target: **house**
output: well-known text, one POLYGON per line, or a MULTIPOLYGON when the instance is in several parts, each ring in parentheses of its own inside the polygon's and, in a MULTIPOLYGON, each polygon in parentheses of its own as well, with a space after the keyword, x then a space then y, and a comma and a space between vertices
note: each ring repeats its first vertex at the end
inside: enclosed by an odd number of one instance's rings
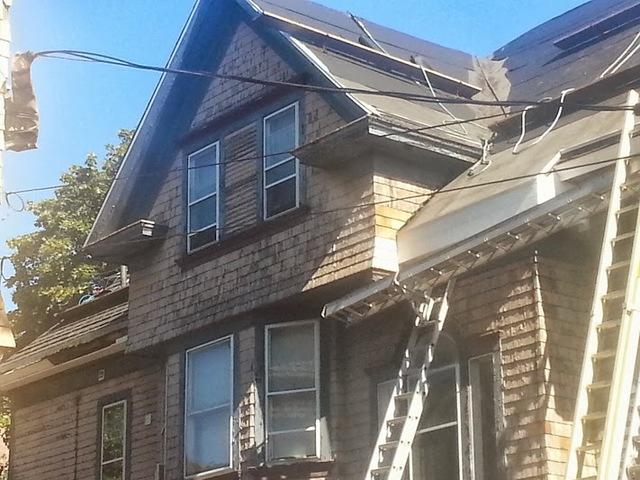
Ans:
POLYGON ((638 186, 632 152, 638 152, 634 88, 638 82, 640 2, 628 0, 594 0, 531 30, 483 60, 304 0, 225 0, 197 2, 167 66, 200 75, 164 73, 84 247, 93 257, 129 266, 130 284, 63 313, 59 324, 0 364, 0 389, 13 399, 10 479, 137 479, 267 478, 390 479, 406 475, 411 479, 545 479, 632 476, 637 472, 633 439, 640 426, 633 377, 638 340, 632 296, 640 248, 635 248, 638 186), (404 416, 396 412, 400 401, 409 402, 404 416))

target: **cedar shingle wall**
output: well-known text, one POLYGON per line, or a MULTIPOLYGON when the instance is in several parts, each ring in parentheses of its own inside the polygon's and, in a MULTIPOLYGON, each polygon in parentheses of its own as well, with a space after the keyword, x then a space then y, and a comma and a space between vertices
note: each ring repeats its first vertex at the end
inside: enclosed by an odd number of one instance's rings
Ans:
POLYGON ((12 447, 11 456, 12 480, 32 480, 85 479, 96 478, 96 457, 99 453, 98 431, 101 415, 99 403, 103 397, 130 389, 131 395, 128 407, 132 409, 131 423, 129 429, 132 456, 130 465, 131 479, 150 480, 154 478, 155 465, 162 462, 161 444, 162 408, 158 399, 162 398, 157 389, 161 376, 158 368, 152 367, 117 378, 107 380, 102 383, 22 408, 13 411, 12 447), (148 414, 152 415, 152 425, 144 425, 144 418, 148 414))
MULTIPOLYGON (((181 172, 172 171, 161 190, 149 217, 170 227, 169 237, 158 250, 145 259, 145 267, 139 270, 133 265, 130 295, 130 348, 137 349, 168 340, 228 316, 242 313, 263 305, 371 268, 373 253, 374 213, 372 208, 349 208, 362 203, 370 203, 373 196, 372 175, 364 170, 333 172, 302 166, 303 204, 313 211, 346 208, 327 215, 305 215, 291 222, 290 227, 269 236, 251 237, 243 246, 230 237, 226 244, 227 248, 237 248, 196 266, 182 267, 175 262, 185 257, 183 183, 181 172)), ((261 182, 255 175, 261 169, 259 159, 251 167, 250 162, 227 166, 230 177, 225 180, 223 235, 228 235, 226 228, 230 226, 233 234, 238 226, 257 221, 261 214, 258 195, 261 182)), ((223 63, 222 71, 276 79, 292 76, 292 72, 247 25, 241 24, 223 63)), ((258 86, 238 88, 225 82, 222 86, 212 86, 195 119, 195 123, 204 122, 244 102, 254 100, 266 91, 258 86)), ((345 123, 318 94, 303 95, 300 104, 304 143, 311 141, 345 123)), ((229 146, 240 155, 249 156, 258 147, 242 149, 235 141, 229 146)), ((259 136, 244 131, 244 136, 260 143, 259 136)), ((182 165, 184 158, 175 158, 175 167, 182 165)))
MULTIPOLYGON (((447 327, 459 340, 462 350, 467 342, 472 346, 484 334, 500 331, 500 369, 502 378, 503 428, 498 433, 499 451, 504 452, 507 479, 556 479, 556 473, 563 469, 571 423, 587 322, 590 278, 574 266, 555 260, 529 258, 471 275, 458 280, 447 327)), ((335 423, 337 442, 334 452, 338 460, 340 478, 350 480, 361 479, 371 454, 371 447, 377 432, 375 394, 375 386, 384 370, 397 368, 398 356, 406 341, 406 325, 411 313, 390 312, 359 326, 346 330, 340 335, 332 409, 340 417, 335 423)))

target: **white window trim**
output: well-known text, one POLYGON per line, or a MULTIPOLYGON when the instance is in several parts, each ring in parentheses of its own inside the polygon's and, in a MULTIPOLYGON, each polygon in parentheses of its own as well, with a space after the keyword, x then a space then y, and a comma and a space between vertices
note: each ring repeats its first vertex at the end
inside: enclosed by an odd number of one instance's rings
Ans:
POLYGON ((126 460, 127 446, 127 423, 128 409, 127 400, 122 400, 116 401, 102 406, 101 415, 100 456, 100 479, 103 479, 103 467, 117 461, 122 461, 122 478, 126 480, 127 458, 126 460), (106 461, 104 461, 104 431, 105 411, 110 408, 123 404, 124 405, 123 424, 123 447, 122 456, 117 458, 106 461))
POLYGON ((225 474, 233 471, 234 447, 234 431, 233 427, 234 409, 234 339, 233 335, 230 335, 208 342, 186 350, 185 353, 185 365, 184 370, 185 374, 184 391, 184 416, 183 441, 183 475, 186 480, 198 480, 212 478, 216 476, 225 474), (193 352, 229 341, 230 347, 230 389, 229 418, 229 464, 226 466, 192 475, 187 475, 187 460, 186 456, 187 452, 186 445, 187 431, 188 409, 187 404, 189 384, 189 354, 193 352))
MULTIPOLYGON (((313 325, 314 329, 314 346, 315 350, 314 354, 315 376, 316 407, 315 432, 315 458, 321 458, 321 434, 320 401, 320 339, 319 322, 316 320, 306 320, 302 321, 297 321, 266 325, 265 344, 265 413, 264 417, 265 429, 265 438, 267 461, 269 463, 276 463, 280 461, 279 459, 272 459, 270 456, 269 439, 271 434, 269 426, 269 397, 284 393, 280 392, 270 393, 269 388, 270 349, 269 340, 270 338, 269 331, 277 329, 305 325, 313 325)), ((299 390, 290 390, 286 393, 308 392, 315 389, 301 389, 299 390)), ((307 431, 309 430, 292 430, 288 431, 276 432, 275 435, 296 432, 307 431)))
POLYGON ((188 253, 193 253, 213 243, 219 241, 220 205, 220 159, 221 155, 220 148, 220 141, 216 141, 201 148, 189 154, 187 162, 187 247, 188 253), (192 157, 214 147, 216 150, 216 156, 213 167, 215 168, 216 175, 215 192, 191 201, 189 198, 190 186, 190 174, 192 157), (215 222, 196 231, 191 231, 191 207, 216 195, 216 220, 215 222), (215 226, 215 240, 199 247, 195 248, 191 248, 190 241, 192 237, 199 233, 207 230, 215 226))
POLYGON ((299 102, 297 101, 268 115, 263 118, 263 147, 262 180, 263 220, 268 221, 280 217, 300 207, 300 162, 295 156, 291 155, 285 159, 267 168, 266 145, 267 138, 266 133, 266 124, 269 119, 294 107, 295 115, 295 148, 299 147, 300 135, 299 102), (271 216, 267 216, 267 189, 295 177, 296 180, 295 185, 295 206, 287 210, 271 216), (277 167, 282 164, 292 160, 293 159, 295 163, 295 173, 275 182, 267 185, 266 180, 266 175, 267 171, 277 167))

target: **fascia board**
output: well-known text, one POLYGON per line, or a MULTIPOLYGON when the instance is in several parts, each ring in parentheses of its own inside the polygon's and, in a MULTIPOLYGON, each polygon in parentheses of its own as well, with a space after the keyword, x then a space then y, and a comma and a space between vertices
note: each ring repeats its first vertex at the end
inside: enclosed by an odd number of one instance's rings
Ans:
MULTIPOLYGON (((131 158, 137 149, 141 133, 149 121, 153 111, 156 110, 156 104, 161 100, 166 100, 166 94, 162 97, 161 92, 168 90, 175 80, 175 76, 168 76, 165 71, 161 76, 144 111, 143 115, 137 127, 130 145, 116 174, 116 179, 124 177, 125 173, 130 167, 131 158)), ((116 199, 112 198, 117 194, 117 188, 123 188, 116 185, 118 180, 114 180, 111 185, 88 235, 85 240, 83 247, 84 248, 98 240, 95 236, 99 224, 108 222, 110 214, 108 206, 116 199)), ((167 62, 166 67, 171 69, 175 64, 180 52, 182 51, 190 32, 196 16, 204 0, 196 0, 194 5, 167 62)))

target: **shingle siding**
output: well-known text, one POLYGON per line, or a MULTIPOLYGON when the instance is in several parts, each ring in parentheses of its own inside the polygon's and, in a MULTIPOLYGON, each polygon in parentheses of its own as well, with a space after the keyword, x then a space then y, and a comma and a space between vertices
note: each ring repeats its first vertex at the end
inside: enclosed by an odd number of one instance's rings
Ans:
POLYGON ((159 367, 150 367, 96 384, 22 407, 18 404, 13 413, 12 425, 11 480, 51 480, 63 478, 74 479, 96 478, 99 449, 98 436, 100 417, 99 402, 117 392, 129 392, 128 406, 131 410, 131 421, 128 432, 130 438, 132 455, 129 459, 130 479, 153 480, 156 463, 162 463, 162 452, 161 431, 163 422, 161 394, 157 387, 161 377, 159 367), (145 425, 145 415, 151 415, 151 425, 145 425))

